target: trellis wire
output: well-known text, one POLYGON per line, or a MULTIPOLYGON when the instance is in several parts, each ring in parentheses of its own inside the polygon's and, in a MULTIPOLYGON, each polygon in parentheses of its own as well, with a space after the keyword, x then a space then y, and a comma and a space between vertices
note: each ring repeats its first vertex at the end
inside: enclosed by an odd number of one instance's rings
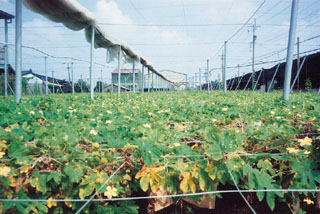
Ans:
POLYGON ((115 175, 126 163, 125 161, 119 168, 118 166, 118 169, 105 181, 103 185, 101 185, 99 189, 89 198, 86 202, 76 213, 77 214, 79 214, 93 199, 100 191, 115 175))
MULTIPOLYGON (((241 188, 238 192, 238 190, 221 190, 204 192, 180 194, 168 195, 145 196, 137 197, 112 198, 110 199, 105 198, 103 199, 93 199, 90 201, 99 202, 117 201, 138 200, 156 199, 163 198, 183 197, 198 196, 209 195, 214 194, 218 194, 237 193, 241 192, 242 193, 248 193, 269 192, 320 192, 320 189, 269 189, 247 190, 241 190, 241 188)), ((0 202, 85 202, 90 199, 50 199, 52 200, 44 199, 0 199, 0 202)))
POLYGON ((237 190, 241 196, 244 200, 245 202, 248 206, 252 212, 252 213, 256 214, 255 210, 253 208, 250 204, 245 197, 241 191, 240 193, 240 189, 237 184, 228 166, 227 165, 226 161, 225 160, 225 164, 229 174, 230 175, 235 186, 237 190))

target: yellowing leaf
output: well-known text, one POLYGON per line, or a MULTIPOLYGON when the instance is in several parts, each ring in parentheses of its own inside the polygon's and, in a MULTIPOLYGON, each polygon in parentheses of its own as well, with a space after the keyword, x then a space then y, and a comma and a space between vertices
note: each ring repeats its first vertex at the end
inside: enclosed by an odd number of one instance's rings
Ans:
POLYGON ((148 190, 150 179, 150 175, 148 174, 145 176, 141 177, 140 182, 141 189, 145 192, 148 190))
POLYGON ((14 176, 9 176, 9 180, 11 181, 10 186, 12 187, 16 187, 17 183, 16 182, 16 178, 12 177, 14 176))
POLYGON ((311 139, 307 136, 303 139, 299 139, 298 142, 299 142, 301 146, 310 146, 312 143, 312 139, 311 139))
POLYGON ((0 158, 2 158, 5 154, 5 152, 0 152, 0 158))
POLYGON ((48 198, 49 202, 48 200, 48 206, 47 204, 48 208, 54 207, 52 206, 57 206, 57 202, 55 201, 49 201, 54 199, 51 197, 48 198))
POLYGON ((309 198, 305 198, 303 201, 307 203, 308 205, 313 204, 314 204, 314 201, 310 200, 309 198))
POLYGON ((68 201, 66 201, 65 204, 67 207, 72 208, 72 203, 68 201))
POLYGON ((100 146, 98 143, 92 143, 92 147, 97 148, 101 147, 100 146))
POLYGON ((217 170, 216 168, 213 164, 209 164, 205 170, 208 174, 209 177, 213 180, 215 180, 217 175, 217 170))
POLYGON ((25 166, 27 167, 24 167, 20 169, 20 173, 27 173, 30 168, 30 166, 25 166))
POLYGON ((7 177, 11 170, 10 167, 5 166, 1 166, 0 169, 0 176, 2 176, 7 177))
POLYGON ((184 173, 183 178, 183 179, 180 184, 180 189, 183 193, 187 193, 190 188, 191 193, 192 192, 195 193, 196 191, 196 186, 193 180, 192 179, 191 173, 187 172, 188 173, 184 173))
POLYGON ((294 148, 290 148, 290 147, 286 149, 289 153, 291 153, 295 154, 299 152, 301 150, 294 148))

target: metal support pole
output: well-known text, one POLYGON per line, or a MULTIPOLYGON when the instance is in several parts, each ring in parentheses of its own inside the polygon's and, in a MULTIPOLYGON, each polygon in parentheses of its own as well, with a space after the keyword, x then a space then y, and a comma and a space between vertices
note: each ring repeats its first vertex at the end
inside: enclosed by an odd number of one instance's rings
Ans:
POLYGON ((298 8, 299 0, 292 0, 291 17, 290 23, 289 38, 288 42, 287 55, 285 73, 284 86, 283 95, 283 99, 285 100, 289 100, 290 88, 291 77, 292 73, 292 69, 294 45, 294 41, 296 37, 296 28, 297 24, 298 8))
POLYGON ((252 62, 252 86, 253 88, 251 89, 255 90, 254 85, 256 85, 255 82, 256 81, 255 74, 255 45, 257 36, 255 35, 255 31, 257 27, 256 26, 256 19, 254 19, 253 32, 253 47, 252 62))
POLYGON ((16 0, 16 6, 15 11, 16 17, 15 36, 15 64, 16 76, 15 85, 16 97, 15 102, 19 103, 22 97, 22 71, 21 73, 22 65, 22 0, 16 0))
POLYGON ((243 90, 245 91, 253 76, 253 75, 252 73, 249 79, 246 84, 245 88, 243 90))
POLYGON ((240 65, 238 63, 238 84, 240 80, 240 65))
POLYGON ((133 62, 133 90, 134 94, 136 92, 135 83, 136 85, 135 76, 135 59, 133 62))
POLYGON ((201 68, 199 68, 199 79, 200 91, 202 91, 202 84, 201 81, 202 83, 201 74, 201 68))
POLYGON ((103 82, 102 69, 101 72, 101 78, 100 91, 102 94, 103 90, 103 82))
POLYGON ((291 92, 292 91, 294 86, 296 82, 299 77, 301 71, 307 57, 305 56, 298 70, 295 78, 291 86, 290 91, 291 92))
POLYGON ((233 78, 229 91, 230 90, 232 90, 234 82, 235 82, 236 77, 233 78))
POLYGON ((121 59, 122 57, 121 46, 119 46, 118 55, 118 96, 120 96, 121 90, 121 59))
MULTIPOLYGON (((300 40, 298 36, 297 38, 297 71, 299 70, 300 66, 300 40)), ((297 84, 297 89, 300 90, 300 78, 298 75, 297 84)))
POLYGON ((256 82, 254 86, 253 90, 256 90, 257 85, 259 81, 263 71, 263 68, 260 72, 260 73, 256 82))
POLYGON ((141 77, 142 83, 142 93, 144 93, 145 81, 144 69, 144 65, 142 65, 142 79, 141 77))
MULTIPOLYGON (((81 83, 80 88, 81 86, 81 93, 83 93, 83 82, 82 75, 80 75, 81 83)), ((113 87, 112 86, 112 88, 113 88, 113 87)))
POLYGON ((209 60, 207 60, 207 87, 208 93, 210 91, 210 87, 209 74, 209 60))
POLYGON ((154 91, 154 73, 152 71, 152 84, 151 82, 152 87, 152 91, 154 91))
POLYGON ((9 60, 8 47, 8 21, 10 21, 6 19, 4 20, 5 30, 5 42, 4 49, 5 53, 4 58, 5 56, 4 63, 4 94, 6 98, 8 95, 8 64, 9 60))
POLYGON ((223 72, 224 78, 224 93, 227 93, 226 77, 226 62, 227 54, 226 56, 227 52, 227 41, 225 41, 224 44, 224 74, 223 72))
POLYGON ((52 75, 53 89, 53 94, 55 94, 55 89, 54 82, 55 84, 54 77, 54 71, 52 71, 52 75))
POLYGON ((45 92, 47 96, 48 94, 48 85, 47 70, 47 56, 44 57, 45 61, 45 92))
POLYGON ((237 90, 239 87, 242 80, 244 76, 245 75, 243 75, 240 80, 239 82, 238 80, 238 84, 235 90, 237 90))
POLYGON ((72 93, 74 94, 75 93, 74 86, 74 75, 73 62, 71 62, 71 74, 72 88, 72 93))
POLYGON ((93 101, 94 97, 94 93, 93 78, 93 52, 95 37, 95 30, 93 26, 91 27, 92 29, 91 41, 90 54, 90 75, 89 73, 90 77, 90 97, 93 101))
POLYGON ((280 65, 280 63, 279 63, 274 74, 269 86, 267 92, 269 92, 270 91, 275 78, 279 69, 280 65))
POLYGON ((150 92, 150 69, 148 67, 148 92, 150 92))

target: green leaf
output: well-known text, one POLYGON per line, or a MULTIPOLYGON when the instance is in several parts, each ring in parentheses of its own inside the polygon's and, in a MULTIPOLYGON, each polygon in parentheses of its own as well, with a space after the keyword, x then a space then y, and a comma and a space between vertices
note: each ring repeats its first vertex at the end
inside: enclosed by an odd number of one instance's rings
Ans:
POLYGON ((74 183, 76 183, 80 181, 80 180, 84 175, 84 174, 83 170, 79 167, 75 166, 73 168, 70 164, 65 167, 64 166, 64 171, 68 176, 70 181, 74 183))
POLYGON ((221 149, 219 145, 217 144, 210 144, 208 149, 208 153, 207 153, 213 160, 218 161, 223 159, 224 157, 221 149))
POLYGON ((267 202, 271 210, 273 211, 275 207, 275 194, 272 192, 267 192, 267 202))
POLYGON ((149 152, 145 152, 143 156, 143 158, 145 165, 149 166, 152 165, 152 158, 150 153, 149 152))

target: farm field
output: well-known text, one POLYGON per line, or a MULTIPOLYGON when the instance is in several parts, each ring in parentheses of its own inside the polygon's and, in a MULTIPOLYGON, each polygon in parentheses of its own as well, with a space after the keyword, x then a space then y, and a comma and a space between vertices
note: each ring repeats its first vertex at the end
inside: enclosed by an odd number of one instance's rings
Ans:
MULTIPOLYGON (((94 199, 83 209, 88 213, 142 213, 138 200, 123 200, 135 196, 187 194, 189 198, 197 200, 203 195, 191 196, 195 193, 221 191, 227 185, 237 193, 237 187, 244 190, 319 189, 320 185, 320 98, 317 94, 305 93, 292 94, 290 101, 282 101, 282 93, 229 92, 225 95, 221 92, 158 92, 160 93, 123 94, 120 98, 114 94, 98 94, 93 102, 88 94, 36 96, 25 96, 19 105, 12 99, 0 98, 0 199, 0 213, 75 213, 94 194, 94 199), (13 199, 24 199, 17 202, 13 199)), ((285 204, 290 211, 300 201, 300 213, 313 212, 320 198, 315 192, 265 191, 242 193, 249 203, 266 207, 269 213, 285 204)), ((210 195, 221 200, 229 194, 221 192, 210 195)))

